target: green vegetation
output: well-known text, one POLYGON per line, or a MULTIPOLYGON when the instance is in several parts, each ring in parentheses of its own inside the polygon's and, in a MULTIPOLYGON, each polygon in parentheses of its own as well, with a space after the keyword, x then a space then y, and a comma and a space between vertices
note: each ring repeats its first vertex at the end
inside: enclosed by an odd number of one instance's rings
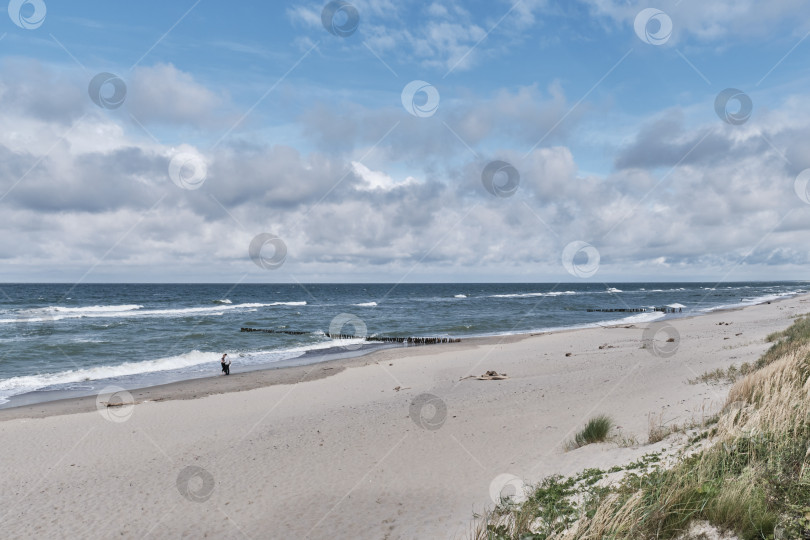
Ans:
POLYGON ((754 367, 746 362, 737 367, 735 364, 724 370, 719 368, 712 371, 708 371, 697 377, 688 381, 691 384, 705 383, 708 384, 720 384, 722 383, 731 384, 735 383, 738 379, 745 376, 754 371, 754 367))
POLYGON ((547 478, 537 485, 526 501, 518 504, 505 501, 477 520, 472 539, 479 540, 673 539, 683 536, 693 522, 707 522, 718 529, 731 531, 743 540, 810 539, 810 318, 800 318, 788 329, 768 337, 772 346, 730 390, 726 405, 712 428, 693 437, 688 443, 706 445, 690 454, 685 453, 670 467, 663 466, 651 454, 646 460, 604 472, 592 469, 570 478, 556 476, 547 478))
POLYGON ((664 422, 663 411, 657 418, 651 414, 648 417, 649 428, 648 433, 648 444, 653 444, 659 442, 674 433, 686 433, 690 430, 698 428, 704 428, 710 425, 718 423, 719 417, 716 415, 706 417, 705 412, 700 421, 695 419, 678 424, 669 422, 664 422))
POLYGON ((585 445, 597 442, 602 442, 606 440, 608 435, 614 424, 611 418, 605 415, 600 415, 589 420, 584 428, 574 436, 574 438, 568 445, 569 449, 578 448, 585 445))
POLYGON ((569 527, 578 520, 580 514, 593 515, 596 509, 592 503, 601 499, 611 489, 599 484, 608 474, 637 470, 645 470, 660 460, 660 454, 647 454, 638 460, 623 467, 614 467, 607 471, 594 468, 585 470, 578 475, 570 477, 555 475, 545 478, 539 485, 535 486, 531 495, 523 504, 516 504, 506 499, 487 516, 476 516, 487 521, 488 528, 481 528, 472 535, 475 540, 494 540, 519 538, 525 540, 550 538, 556 531, 569 527), (536 525, 534 533, 528 531, 532 524, 536 525), (508 515, 510 519, 500 519, 508 515))
POLYGON ((759 369, 771 364, 776 360, 793 354, 802 349, 806 344, 810 343, 810 316, 806 316, 795 319, 793 325, 783 331, 770 334, 765 340, 774 344, 771 347, 755 364, 755 368, 759 369))

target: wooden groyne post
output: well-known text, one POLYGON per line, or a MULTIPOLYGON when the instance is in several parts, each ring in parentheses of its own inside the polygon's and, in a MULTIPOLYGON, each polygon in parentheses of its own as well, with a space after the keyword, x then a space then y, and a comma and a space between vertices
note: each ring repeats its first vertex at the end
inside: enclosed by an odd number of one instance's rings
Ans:
MULTIPOLYGON (((445 343, 460 343, 461 339, 457 338, 439 337, 404 337, 370 336, 360 337, 352 335, 324 333, 326 336, 333 339, 363 339, 368 342, 375 342, 398 343, 413 345, 444 344, 445 343)), ((274 334, 303 335, 313 333, 310 332, 252 328, 248 327, 242 327, 239 332, 258 332, 274 334)))
POLYGON ((642 308, 587 308, 586 312, 606 312, 610 313, 615 312, 652 312, 675 313, 681 313, 683 308, 682 307, 662 306, 664 307, 642 308))

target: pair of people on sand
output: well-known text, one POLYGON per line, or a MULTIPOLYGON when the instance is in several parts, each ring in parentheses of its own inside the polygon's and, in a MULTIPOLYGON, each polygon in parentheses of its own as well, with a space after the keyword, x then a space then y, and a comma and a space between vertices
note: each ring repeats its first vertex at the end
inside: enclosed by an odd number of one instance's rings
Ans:
POLYGON ((225 375, 229 375, 230 371, 230 367, 231 361, 227 358, 228 354, 223 354, 222 358, 221 359, 221 367, 222 371, 225 375))

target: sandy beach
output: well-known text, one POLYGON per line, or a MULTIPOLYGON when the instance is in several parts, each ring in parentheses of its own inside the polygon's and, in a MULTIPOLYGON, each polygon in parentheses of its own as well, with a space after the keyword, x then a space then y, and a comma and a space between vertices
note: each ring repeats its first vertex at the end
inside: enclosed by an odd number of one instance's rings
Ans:
POLYGON ((96 396, 0 411, 0 458, 3 488, 0 492, 0 525, 6 538, 142 538, 146 537, 443 539, 464 538, 474 514, 492 505, 491 487, 513 477, 531 483, 551 474, 624 463, 672 442, 646 444, 650 415, 678 424, 716 413, 726 398, 727 386, 688 383, 703 372, 756 360, 767 348, 766 335, 790 326, 794 317, 810 311, 810 295, 777 302, 666 322, 672 327, 655 335, 655 346, 642 347, 653 323, 463 341, 457 344, 391 349, 348 360, 190 381, 130 392, 135 404, 98 408, 96 396), (565 452, 565 442, 591 417, 603 413, 615 418, 617 436, 638 441, 626 447, 611 441, 565 452), (509 375, 505 380, 478 380, 470 377, 492 370, 509 375))

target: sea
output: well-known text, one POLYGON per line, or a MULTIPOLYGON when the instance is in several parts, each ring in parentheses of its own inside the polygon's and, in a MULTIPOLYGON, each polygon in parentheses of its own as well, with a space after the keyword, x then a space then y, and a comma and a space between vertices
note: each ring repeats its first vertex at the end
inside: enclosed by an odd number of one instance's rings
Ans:
POLYGON ((221 354, 229 354, 232 373, 322 362, 326 360, 364 354, 380 348, 408 345, 365 341, 365 336, 468 338, 542 332, 618 323, 642 323, 767 302, 803 293, 810 289, 809 282, 742 282, 716 284, 694 283, 424 284, 0 284, 0 408, 95 394, 110 386, 133 389, 189 379, 219 375, 221 354), (598 309, 644 309, 680 304, 675 313, 587 311, 598 309), (277 332, 240 332, 242 328, 268 329, 277 332), (355 338, 331 339, 327 334, 351 335, 355 338))

